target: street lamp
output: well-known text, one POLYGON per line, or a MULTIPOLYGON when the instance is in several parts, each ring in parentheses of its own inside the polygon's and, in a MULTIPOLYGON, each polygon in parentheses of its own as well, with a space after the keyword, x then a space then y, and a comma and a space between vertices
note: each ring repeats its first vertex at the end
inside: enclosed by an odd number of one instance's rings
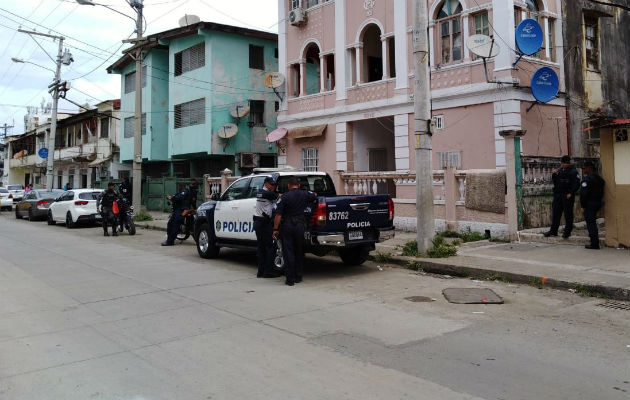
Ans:
MULTIPOLYGON (((68 65, 73 61, 72 55, 67 51, 63 52, 63 42, 65 38, 62 36, 58 36, 20 29, 17 31, 31 35, 41 36, 51 38, 54 40, 59 40, 58 53, 56 60, 51 57, 46 51, 47 56, 56 63, 55 77, 53 82, 49 87, 49 93, 51 93, 53 98, 53 105, 51 119, 51 131, 49 137, 48 145, 49 153, 47 158, 46 189, 50 191, 53 187, 53 174, 54 172, 53 165, 57 119, 58 100, 60 96, 60 93, 64 93, 69 89, 68 82, 60 82, 61 64, 68 65)), ((18 63, 28 63, 46 69, 53 71, 46 67, 21 59, 13 57, 12 61, 18 63)))
POLYGON ((122 42, 134 43, 130 49, 126 50, 136 62, 135 87, 134 144, 133 171, 132 198, 132 204, 136 210, 141 210, 142 163, 142 134, 141 130, 142 102, 142 67, 144 42, 142 25, 143 13, 143 0, 125 0, 136 12, 136 20, 129 16, 107 5, 96 3, 91 0, 75 0, 78 4, 104 7, 135 21, 136 25, 136 39, 122 42))
POLYGON ((12 57, 11 60, 15 63, 24 63, 33 65, 50 71, 54 73, 56 72, 56 71, 50 68, 34 63, 29 61, 14 57, 12 57))

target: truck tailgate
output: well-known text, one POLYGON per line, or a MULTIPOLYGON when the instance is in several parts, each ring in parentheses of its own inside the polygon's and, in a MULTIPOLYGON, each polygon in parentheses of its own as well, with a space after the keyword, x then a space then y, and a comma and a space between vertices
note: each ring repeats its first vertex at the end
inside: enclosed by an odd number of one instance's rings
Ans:
POLYGON ((326 225, 317 230, 332 232, 335 231, 342 231, 361 230, 367 228, 384 228, 392 226, 393 210, 393 204, 390 204, 391 200, 389 195, 384 194, 382 195, 356 196, 340 196, 320 198, 319 203, 325 202, 326 206, 326 225))

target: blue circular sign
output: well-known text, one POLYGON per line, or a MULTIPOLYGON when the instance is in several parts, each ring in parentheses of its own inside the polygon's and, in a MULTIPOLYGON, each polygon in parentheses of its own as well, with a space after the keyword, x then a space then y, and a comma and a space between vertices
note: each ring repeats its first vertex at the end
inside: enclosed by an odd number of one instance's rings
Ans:
POLYGON ((556 97, 559 89, 559 80, 555 71, 548 67, 542 67, 536 70, 531 79, 531 90, 532 94, 537 101, 544 103, 551 101, 556 97))
POLYGON ((41 148, 40 150, 39 148, 38 154, 40 158, 48 158, 48 149, 46 148, 41 148))
POLYGON ((520 52, 526 55, 530 55, 534 54, 540 50, 542 46, 544 37, 542 29, 539 23, 533 19, 525 19, 519 23, 516 29, 516 44, 520 52))

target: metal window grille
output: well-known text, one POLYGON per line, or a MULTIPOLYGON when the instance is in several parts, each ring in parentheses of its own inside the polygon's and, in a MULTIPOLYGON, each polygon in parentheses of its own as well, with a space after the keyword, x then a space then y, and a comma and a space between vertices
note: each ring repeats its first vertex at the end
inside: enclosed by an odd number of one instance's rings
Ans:
MULTIPOLYGON (((123 136, 125 138, 132 138, 134 135, 134 118, 133 116, 124 119, 123 136)), ((141 134, 144 135, 146 134, 146 113, 142 113, 141 118, 141 134)))
POLYGON ((110 118, 106 117, 107 118, 102 118, 100 122, 101 128, 100 137, 103 138, 108 138, 109 136, 109 128, 110 118))
POLYGON ((447 167, 461 168, 461 151, 448 151, 446 152, 438 152, 438 160, 439 168, 442 169, 449 168, 447 167))
POLYGON ((555 20, 549 18, 548 23, 548 27, 549 29, 547 33, 548 35, 549 49, 549 53, 550 61, 555 61, 554 46, 554 26, 555 20))
POLYGON ((291 10, 292 10, 296 9, 300 7, 300 0, 290 0, 291 5, 290 3, 291 10))
POLYGON ((310 8, 315 6, 318 5, 318 0, 306 0, 306 8, 310 8))
POLYGON ((249 44, 249 69, 257 69, 264 70, 264 47, 260 46, 253 45, 249 44))
POLYGON ((264 126, 264 110, 265 102, 261 100, 250 100, 249 103, 250 107, 249 120, 249 125, 254 126, 264 126))
POLYGON ((585 47, 587 68, 589 69, 599 71, 599 44, 598 19, 594 17, 584 17, 585 33, 585 47))
POLYGON ((205 98, 201 98, 193 101, 175 105, 175 115, 174 128, 181 128, 205 123, 205 98))
MULTIPOLYGON (((136 72, 134 71, 125 75, 125 83, 124 92, 125 94, 130 93, 135 91, 136 77, 136 72)), ((141 83, 143 88, 146 87, 147 73, 147 67, 143 65, 142 70, 142 81, 141 83)))
POLYGON ((178 76, 189 71, 205 66, 205 41, 175 54, 175 76, 178 76))
POLYGON ((487 12, 483 12, 475 15, 474 18, 475 30, 475 34, 478 34, 489 35, 489 27, 488 14, 487 12))
POLYGON ((305 171, 318 171, 318 148, 302 148, 302 169, 305 171))
POLYGON ((443 130, 444 128, 444 116, 442 115, 437 115, 433 117, 435 125, 435 129, 438 130, 443 130))

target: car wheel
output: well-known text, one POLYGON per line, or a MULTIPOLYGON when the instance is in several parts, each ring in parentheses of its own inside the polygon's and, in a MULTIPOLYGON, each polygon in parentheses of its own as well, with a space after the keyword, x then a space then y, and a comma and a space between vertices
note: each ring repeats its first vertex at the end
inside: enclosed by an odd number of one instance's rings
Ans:
POLYGON ((197 247, 198 253, 201 257, 206 259, 215 258, 219 255, 220 248, 215 245, 215 240, 213 235, 208 224, 204 223, 200 228, 197 238, 197 247))
POLYGON ((18 209, 16 206, 15 213, 15 218, 18 219, 22 219, 22 217, 23 216, 19 215, 18 209))
POLYGON ((51 211, 48 211, 47 216, 47 224, 50 225, 55 225, 56 223, 53 218, 52 213, 51 211))
POLYGON ((359 246, 346 249, 342 249, 338 250, 341 259, 345 265, 351 265, 353 266, 360 265, 367 260, 369 253, 369 248, 366 246, 359 246))
POLYGON ((32 209, 30 207, 28 213, 28 218, 29 222, 33 222, 35 219, 34 215, 33 217, 32 209))
POLYGON ((66 216, 66 228, 71 229, 75 227, 75 223, 73 222, 72 217, 70 212, 68 212, 66 216))

